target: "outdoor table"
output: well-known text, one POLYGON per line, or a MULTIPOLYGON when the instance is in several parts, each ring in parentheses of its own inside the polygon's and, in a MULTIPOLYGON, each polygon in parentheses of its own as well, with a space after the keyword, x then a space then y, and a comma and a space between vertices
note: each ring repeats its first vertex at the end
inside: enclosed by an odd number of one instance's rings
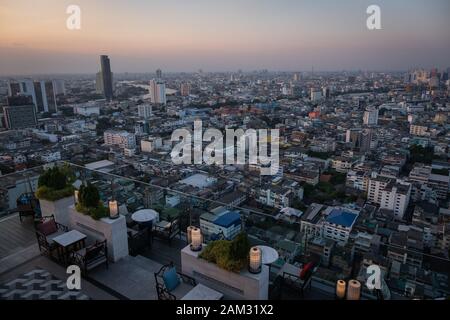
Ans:
POLYGON ((202 284, 198 284, 198 285, 188 292, 185 296, 180 299, 182 300, 218 300, 222 299, 223 295, 223 294, 202 284))
POLYGON ((149 209, 143 209, 137 211, 132 214, 131 219, 139 224, 142 224, 148 226, 150 225, 158 220, 158 214, 155 210, 149 209))
POLYGON ((279 256, 278 252, 274 249, 273 248, 268 246, 258 245, 257 247, 261 250, 262 260, 262 264, 269 265, 273 263, 278 260, 279 256))
POLYGON ((82 249, 85 245, 85 240, 87 236, 84 234, 76 230, 72 230, 62 234, 52 239, 58 246, 58 255, 65 265, 67 265, 67 259, 71 249, 77 250, 82 249))

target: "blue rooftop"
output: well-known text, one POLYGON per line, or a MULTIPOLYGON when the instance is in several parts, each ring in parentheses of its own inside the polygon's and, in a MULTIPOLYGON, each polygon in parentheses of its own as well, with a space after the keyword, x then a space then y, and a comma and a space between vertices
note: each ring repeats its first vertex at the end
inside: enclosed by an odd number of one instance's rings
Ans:
POLYGON ((230 211, 226 213, 217 218, 213 223, 222 227, 227 228, 233 225, 237 225, 241 223, 241 215, 236 211, 230 211))
POLYGON ((326 219, 326 221, 333 224, 340 225, 346 227, 351 227, 356 219, 358 215, 357 214, 342 210, 343 209, 333 209, 326 219))

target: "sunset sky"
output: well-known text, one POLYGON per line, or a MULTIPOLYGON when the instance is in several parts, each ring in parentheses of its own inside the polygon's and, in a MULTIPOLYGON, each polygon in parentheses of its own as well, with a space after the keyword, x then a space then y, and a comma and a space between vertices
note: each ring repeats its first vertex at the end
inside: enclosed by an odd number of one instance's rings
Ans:
POLYGON ((450 66, 450 0, 341 0, 337 1, 313 0, 186 0, 69 0, 0 0, 0 75, 13 74, 58 73, 95 73, 99 67, 99 54, 109 54, 113 72, 153 72, 157 67, 167 71, 194 71, 200 68, 207 71, 247 70, 262 69, 290 71, 310 70, 313 65, 315 70, 402 70, 414 67, 434 67, 445 68, 450 66), (366 27, 366 7, 374 3, 381 7, 382 30, 369 31, 366 27), (81 31, 71 31, 66 28, 66 7, 74 3, 81 7, 81 31))

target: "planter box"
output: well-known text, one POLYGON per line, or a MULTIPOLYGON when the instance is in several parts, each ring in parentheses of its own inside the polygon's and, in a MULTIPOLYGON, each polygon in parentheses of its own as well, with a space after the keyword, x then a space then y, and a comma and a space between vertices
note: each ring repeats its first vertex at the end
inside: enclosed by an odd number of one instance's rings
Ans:
POLYGON ((44 200, 39 200, 42 214, 42 216, 49 216, 54 215, 57 222, 67 226, 69 226, 70 222, 69 217, 67 213, 68 208, 74 204, 74 199, 73 195, 68 197, 64 198, 54 201, 44 200))
POLYGON ((231 272, 223 269, 212 263, 198 257, 201 252, 194 252, 190 250, 189 244, 181 252, 182 273, 183 273, 196 279, 196 281, 222 293, 226 299, 245 300, 268 300, 269 278, 269 267, 265 265, 262 266, 262 271, 258 274, 253 274, 245 270, 238 273, 231 272))
POLYGON ((89 216, 78 212, 72 204, 67 211, 70 222, 69 224, 70 228, 75 229, 85 234, 89 237, 99 240, 107 239, 108 253, 108 257, 111 261, 115 262, 124 257, 128 256, 128 242, 125 216, 120 216, 116 219, 103 218, 99 220, 95 220, 89 216))

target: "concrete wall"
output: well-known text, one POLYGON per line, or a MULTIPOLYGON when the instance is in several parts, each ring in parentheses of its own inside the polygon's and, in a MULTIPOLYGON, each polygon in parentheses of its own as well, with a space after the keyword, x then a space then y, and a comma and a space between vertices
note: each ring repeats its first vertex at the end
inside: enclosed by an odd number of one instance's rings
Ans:
POLYGON ((69 226, 71 229, 75 229, 85 234, 89 237, 99 240, 107 239, 108 253, 109 259, 114 262, 119 260, 124 257, 128 256, 128 244, 126 222, 125 217, 121 216, 116 219, 103 218, 99 220, 95 220, 87 215, 77 212, 73 205, 67 208, 67 213, 69 222, 69 226))
POLYGON ((257 274, 253 274, 245 270, 239 273, 235 273, 222 269, 215 264, 206 261, 197 257, 201 252, 194 252, 190 250, 189 246, 186 246, 181 252, 182 273, 190 276, 196 279, 198 283, 201 283, 209 287, 222 293, 226 299, 249 300, 268 300, 269 276, 269 270, 268 266, 263 265, 261 273, 257 274))
POLYGON ((63 198, 56 201, 40 200, 40 205, 42 213, 42 216, 49 216, 54 215, 57 222, 62 224, 66 226, 70 225, 69 215, 67 213, 67 208, 74 205, 74 196, 68 196, 70 197, 63 198))

